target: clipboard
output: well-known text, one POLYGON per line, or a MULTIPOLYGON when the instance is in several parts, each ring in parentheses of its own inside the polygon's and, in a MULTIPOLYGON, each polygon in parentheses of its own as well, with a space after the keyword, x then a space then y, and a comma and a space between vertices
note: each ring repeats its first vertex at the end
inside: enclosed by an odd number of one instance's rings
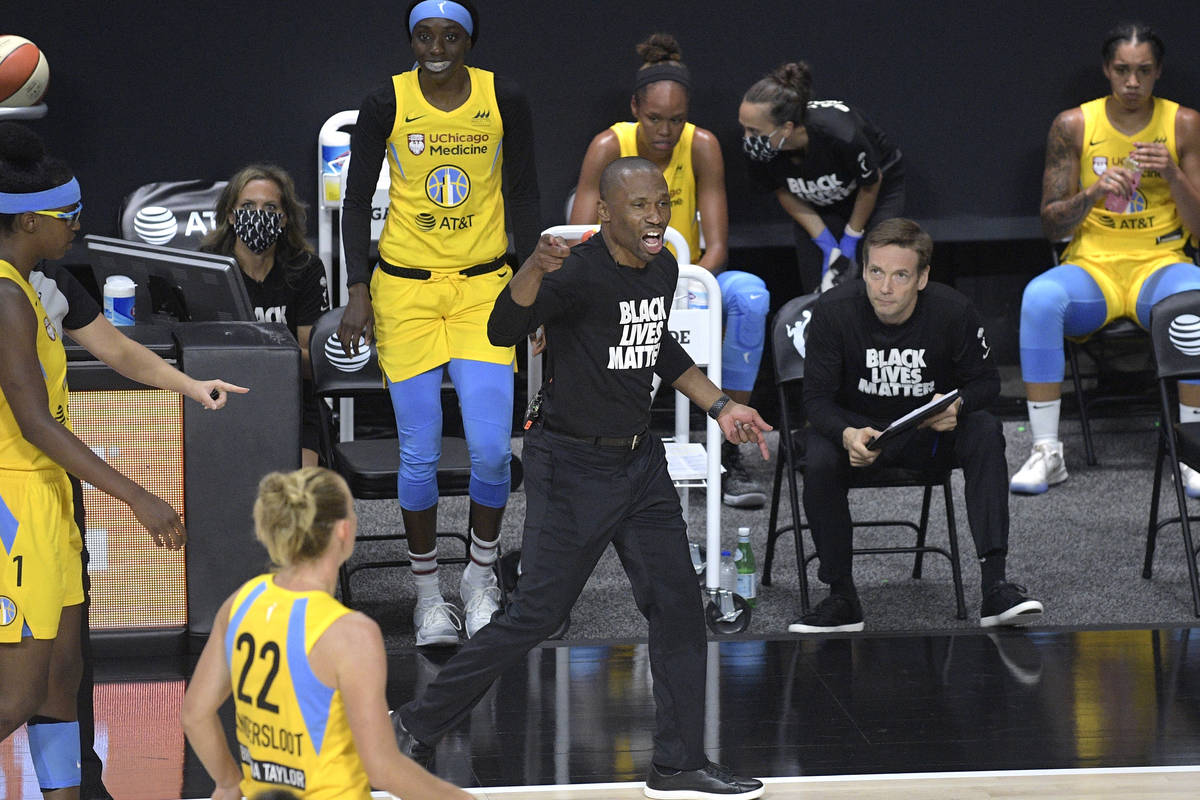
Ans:
POLYGON ((927 419, 943 411, 955 402, 960 396, 957 388, 939 397, 926 403, 892 422, 886 429, 877 436, 871 438, 867 443, 867 448, 871 450, 878 450, 889 441, 904 432, 911 429, 927 419))

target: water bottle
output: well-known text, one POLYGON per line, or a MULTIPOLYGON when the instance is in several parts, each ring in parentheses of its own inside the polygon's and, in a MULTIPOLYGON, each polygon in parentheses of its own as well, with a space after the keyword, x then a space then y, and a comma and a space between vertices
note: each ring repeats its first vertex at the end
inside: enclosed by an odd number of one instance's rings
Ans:
POLYGON ((756 564, 749 540, 749 527, 739 527, 738 532, 738 542, 734 557, 737 572, 736 581, 737 588, 735 592, 745 598, 751 608, 756 606, 757 583, 756 564))
POLYGON ((721 554, 719 574, 719 588, 732 592, 737 592, 738 576, 737 567, 730 551, 722 549, 721 554))
POLYGON ((1115 213, 1127 213, 1128 208, 1133 199, 1133 195, 1140 183, 1141 171, 1140 165, 1132 157, 1128 157, 1121 166, 1133 171, 1135 175, 1131 195, 1127 197, 1113 193, 1106 194, 1105 205, 1106 210, 1115 213))
POLYGON ((691 309, 707 309, 709 304, 707 287, 702 281, 695 279, 687 279, 688 291, 688 303, 687 307, 691 309))

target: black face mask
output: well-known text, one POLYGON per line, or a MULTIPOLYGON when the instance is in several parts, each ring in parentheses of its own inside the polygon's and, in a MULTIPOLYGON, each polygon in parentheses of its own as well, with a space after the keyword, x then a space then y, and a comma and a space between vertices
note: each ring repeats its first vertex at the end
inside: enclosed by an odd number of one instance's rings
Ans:
POLYGON ((261 254, 271 247, 278 239, 283 229, 283 213, 261 209, 238 208, 233 211, 233 228, 236 236, 255 254, 261 254))

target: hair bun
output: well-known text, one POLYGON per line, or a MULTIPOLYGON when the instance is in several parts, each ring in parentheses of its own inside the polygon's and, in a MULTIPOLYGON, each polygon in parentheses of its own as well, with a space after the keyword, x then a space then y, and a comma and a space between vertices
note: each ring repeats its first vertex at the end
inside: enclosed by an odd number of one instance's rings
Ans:
POLYGON ((666 62, 680 62, 682 57, 682 50, 676 39, 672 35, 664 33, 654 33, 636 47, 637 54, 643 59, 643 65, 648 65, 666 62))
POLYGON ((810 67, 803 61, 785 63, 777 68, 770 76, 781 85, 791 88, 804 95, 811 95, 812 85, 812 75, 810 67))
POLYGON ((45 148, 43 142, 37 134, 26 126, 12 122, 0 122, 0 157, 18 167, 27 168, 33 167, 45 157, 45 148))

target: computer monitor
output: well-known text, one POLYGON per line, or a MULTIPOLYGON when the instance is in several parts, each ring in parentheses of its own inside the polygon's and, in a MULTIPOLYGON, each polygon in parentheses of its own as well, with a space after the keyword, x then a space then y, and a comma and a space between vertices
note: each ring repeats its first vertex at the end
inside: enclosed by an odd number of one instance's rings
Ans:
POLYGON ((136 283, 135 315, 138 320, 148 322, 170 319, 179 322, 202 321, 255 321, 255 315, 237 263, 233 257, 147 244, 139 242, 87 234, 85 240, 88 259, 92 267, 98 287, 102 289, 107 278, 112 275, 126 275, 136 283))

